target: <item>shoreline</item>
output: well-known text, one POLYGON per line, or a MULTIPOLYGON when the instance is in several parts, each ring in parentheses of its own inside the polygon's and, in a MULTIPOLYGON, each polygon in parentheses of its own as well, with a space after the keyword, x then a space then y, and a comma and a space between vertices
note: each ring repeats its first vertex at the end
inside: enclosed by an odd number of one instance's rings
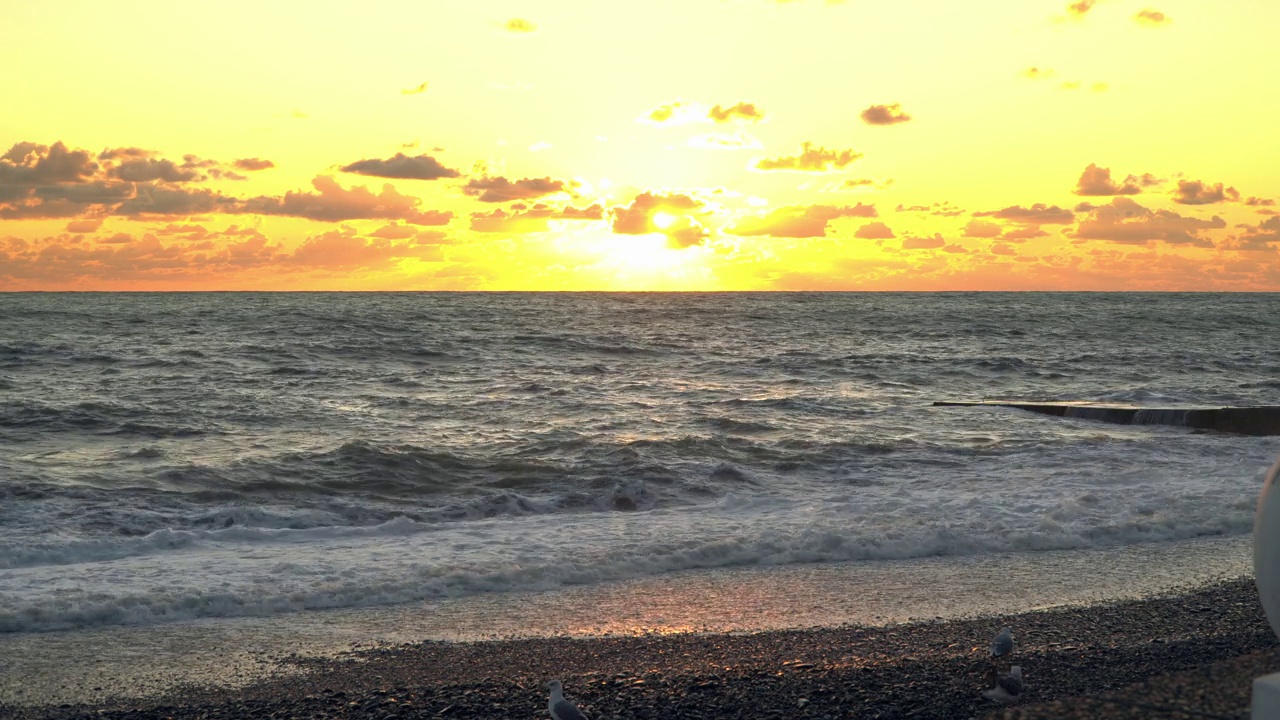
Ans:
MULTIPOLYGON (((1280 668, 1275 637, 1262 614, 1252 579, 1243 577, 1147 598, 1054 608, 1013 614, 876 626, 848 626, 749 633, 688 633, 586 638, 551 637, 459 642, 438 641, 356 650, 337 657, 286 659, 294 671, 236 688, 178 686, 142 699, 104 700, 95 704, 0 707, 17 718, 158 718, 307 717, 526 717, 546 712, 543 682, 555 676, 565 681, 565 693, 593 718, 827 717, 956 718, 999 716, 1003 708, 979 694, 987 685, 986 646, 999 626, 1012 625, 1018 645, 1011 660, 1025 668, 1027 691, 1024 700, 1004 715, 1019 718, 1072 717, 1073 698, 1126 691, 1132 685, 1206 667, 1231 666, 1213 687, 1244 687, 1244 705, 1239 705, 1239 692, 1220 693, 1229 713, 1245 710, 1252 674, 1280 668)), ((1215 702, 1203 694, 1178 701, 1202 704, 1215 702)), ((1107 717, 1095 707, 1088 716, 1107 717)))

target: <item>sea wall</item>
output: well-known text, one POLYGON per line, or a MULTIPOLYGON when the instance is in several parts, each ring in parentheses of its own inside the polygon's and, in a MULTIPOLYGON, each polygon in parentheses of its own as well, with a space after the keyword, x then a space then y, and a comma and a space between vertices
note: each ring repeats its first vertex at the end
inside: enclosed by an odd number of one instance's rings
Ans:
POLYGON ((933 406, 984 406, 1007 407, 1053 416, 1131 425, 1166 425, 1258 436, 1280 435, 1280 406, 1252 406, 1207 408, 1145 407, 1069 402, 973 401, 936 401, 933 406))

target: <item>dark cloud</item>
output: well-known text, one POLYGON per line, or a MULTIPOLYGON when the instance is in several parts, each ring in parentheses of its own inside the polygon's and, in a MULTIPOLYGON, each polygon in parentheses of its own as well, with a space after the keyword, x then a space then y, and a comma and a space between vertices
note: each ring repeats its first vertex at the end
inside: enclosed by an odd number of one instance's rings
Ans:
POLYGON ((494 203, 533 199, 565 191, 565 184, 558 180, 553 180, 549 177, 539 178, 527 178, 512 182, 506 178, 500 177, 485 177, 469 181, 463 188, 463 192, 467 195, 475 197, 480 201, 494 203))
POLYGON ((1142 10, 1134 16, 1135 21, 1143 25, 1151 27, 1157 27, 1169 24, 1172 21, 1162 12, 1148 8, 1142 10))
POLYGON ((864 239, 891 239, 896 237, 891 228, 882 222, 872 222, 861 226, 854 232, 854 237, 864 239))
POLYGON ((801 154, 794 156, 784 156, 773 158, 760 159, 755 164, 755 169, 770 171, 825 172, 835 169, 840 169, 863 157, 863 154, 852 150, 829 150, 804 141, 801 154))
POLYGON ((130 182, 144 182, 161 181, 173 183, 200 181, 206 178, 195 166, 189 167, 180 166, 170 160, 150 158, 133 158, 125 161, 111 168, 108 173, 111 177, 130 182))
POLYGON ((1148 173, 1141 177, 1128 176, 1123 185, 1116 184, 1111 178, 1111 171, 1107 168, 1103 168, 1091 163, 1083 172, 1077 183, 1075 194, 1085 196, 1110 196, 1138 194, 1142 192, 1140 185, 1151 185, 1160 181, 1148 173))
POLYGON ((1177 189, 1173 194, 1173 201, 1178 204, 1195 205, 1213 204, 1228 201, 1238 201, 1240 196, 1237 190, 1233 187, 1224 188, 1223 183, 1209 185, 1200 181, 1193 181, 1179 180, 1177 189))
POLYGON ((758 121, 764 118, 763 113, 752 103, 740 102, 732 106, 723 109, 721 105, 713 106, 707 114, 710 119, 718 123, 725 123, 737 119, 751 121, 758 121))
POLYGON ((460 176, 460 172, 443 166, 434 158, 424 154, 412 157, 399 153, 389 159, 366 159, 341 167, 341 171, 369 176, 397 179, 433 180, 443 178, 455 178, 460 176))
POLYGON ((912 120, 911 116, 902 111, 900 104, 895 103, 887 105, 873 105, 862 111, 861 118, 865 123, 873 125, 889 125, 902 123, 912 120))
POLYGON ((270 160, 255 158, 244 158, 233 161, 236 168, 248 171, 259 171, 274 168, 275 164, 270 160))
POLYGON ((599 204, 580 209, 570 206, 557 209, 541 203, 529 208, 522 205, 513 206, 511 212, 497 209, 487 213, 472 213, 470 228, 476 232, 495 233, 500 232, 515 233, 545 232, 550 229, 548 220, 603 220, 603 209, 599 204))
POLYGON ((238 203, 236 199, 215 192, 206 188, 192 189, 159 185, 138 185, 136 194, 115 208, 113 214, 125 216, 150 215, 191 215, 234 210, 238 203))
POLYGON ((99 154, 98 159, 105 160, 149 158, 156 156, 158 154, 153 151, 135 147, 125 147, 123 148, 114 148, 106 149, 99 154))
POLYGON ((1069 224, 1075 221, 1075 215, 1071 210, 1057 206, 1048 206, 1042 203, 1037 203, 1028 208, 1020 206, 1011 206, 999 210, 976 212, 972 214, 976 217, 994 217, 1025 225, 1060 224, 1069 224))
POLYGON ((1277 202, 1272 199, 1261 198, 1257 197, 1249 197, 1243 201, 1243 204, 1247 206, 1274 206, 1277 202))
POLYGON ((822 205, 782 207, 763 216, 744 218, 725 230, 729 233, 741 236, 756 236, 767 235, 775 237, 804 238, 825 236, 829 222, 838 218, 853 217, 869 218, 878 216, 875 206, 859 203, 854 206, 838 206, 822 205))
POLYGON ((454 213, 419 209, 420 201, 415 197, 399 194, 391 184, 384 185, 381 193, 375 194, 363 186, 343 189, 333 177, 318 176, 311 183, 318 192, 288 192, 283 198, 276 196, 261 196, 244 201, 236 211, 255 214, 292 216, 321 221, 338 221, 360 219, 377 219, 400 220, 417 225, 435 226, 448 224, 454 213))
POLYGON ((88 152, 81 150, 71 151, 60 141, 49 147, 28 142, 14 144, 0 159, 0 202, 12 196, 6 188, 32 188, 40 185, 87 182, 97 174, 98 166, 88 152))
POLYGON ((1186 217, 1170 210, 1151 210, 1128 198, 1116 197, 1110 204, 1094 207, 1088 218, 1081 221, 1072 236, 1080 239, 1093 240, 1103 240, 1126 244, 1144 244, 1158 240, 1173 244, 1191 245, 1199 247, 1213 247, 1213 242, 1199 234, 1202 230, 1226 228, 1226 222, 1216 215, 1210 220, 1186 217))
POLYGON ((657 233, 666 235, 670 244, 676 247, 687 247, 701 243, 710 235, 695 217, 705 213, 705 206, 699 201, 684 194, 660 195, 649 193, 642 193, 635 198, 629 206, 611 208, 613 219, 612 229, 614 233, 631 235, 657 233))

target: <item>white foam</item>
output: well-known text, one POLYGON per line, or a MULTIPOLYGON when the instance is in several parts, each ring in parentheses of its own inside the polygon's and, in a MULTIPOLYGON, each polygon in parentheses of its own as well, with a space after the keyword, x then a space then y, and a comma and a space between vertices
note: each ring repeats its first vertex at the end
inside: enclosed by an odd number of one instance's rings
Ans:
POLYGON ((712 506, 631 513, 595 512, 507 517, 456 523, 423 523, 401 518, 374 526, 289 529, 235 527, 196 531, 165 531, 123 541, 143 544, 149 552, 117 556, 87 545, 68 546, 59 564, 13 567, 0 571, 0 631, 13 632, 119 624, 135 625, 203 617, 263 616, 312 609, 388 605, 495 592, 541 590, 651 576, 687 569, 948 556, 976 556, 999 552, 1087 548, 1248 533, 1263 466, 1253 473, 1227 468, 1221 477, 1167 477, 1157 465, 1102 474, 1101 470, 1037 479, 1003 458, 998 461, 1009 480, 995 489, 980 480, 992 471, 981 458, 964 466, 887 485, 852 486, 826 495, 731 495, 712 506))

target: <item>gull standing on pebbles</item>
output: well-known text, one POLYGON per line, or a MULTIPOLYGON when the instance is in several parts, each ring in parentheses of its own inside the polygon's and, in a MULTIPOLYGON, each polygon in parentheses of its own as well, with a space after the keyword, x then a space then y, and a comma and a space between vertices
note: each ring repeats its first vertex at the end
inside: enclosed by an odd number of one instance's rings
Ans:
POLYGON ((995 637, 991 643, 990 652, 990 657, 993 659, 1002 657, 1011 653, 1014 647, 1014 643, 1010 627, 1004 627, 995 637))
POLYGON ((1023 690, 1021 666, 1013 666, 1008 675, 1001 676, 997 679, 996 684, 993 688, 983 691, 984 697, 1004 703, 1011 703, 1019 698, 1023 690))
POLYGON ((549 711, 553 720, 588 720, 587 716, 580 711, 575 705, 564 698, 562 682, 556 678, 547 683, 546 687, 550 690, 549 711))

